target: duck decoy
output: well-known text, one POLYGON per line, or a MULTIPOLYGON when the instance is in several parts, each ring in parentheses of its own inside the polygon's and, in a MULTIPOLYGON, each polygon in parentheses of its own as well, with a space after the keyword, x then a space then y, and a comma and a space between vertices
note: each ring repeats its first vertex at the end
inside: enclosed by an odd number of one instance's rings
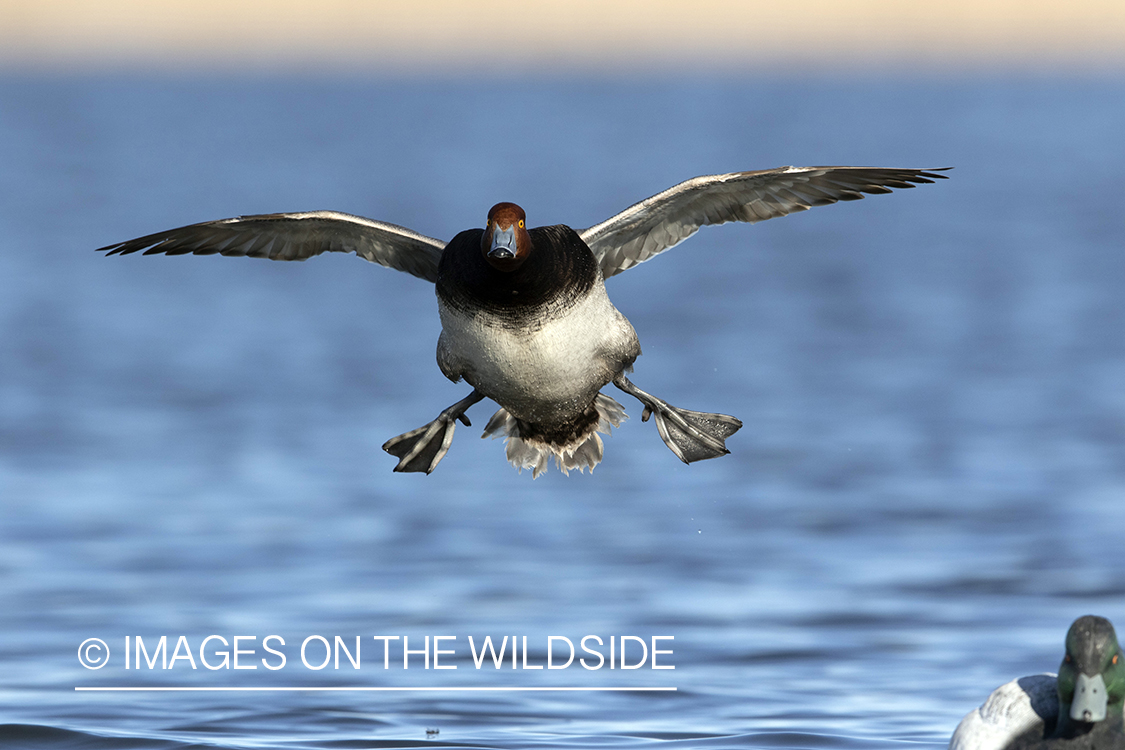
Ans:
POLYGON ((1065 654, 1057 675, 1048 673, 1019 678, 997 688, 982 705, 965 716, 956 729, 949 744, 950 750, 1125 750, 1125 732, 1123 728, 1123 708, 1125 704, 1125 662, 1112 625, 1106 618, 1088 615, 1079 618, 1071 626, 1066 636, 1065 654))
POLYGON ((326 252, 346 252, 435 283, 442 329, 437 348, 438 366, 451 381, 466 380, 474 390, 428 424, 387 441, 382 448, 399 459, 394 471, 431 473, 449 449, 457 420, 469 425, 465 410, 487 396, 501 406, 485 427, 484 436, 507 437, 506 455, 515 467, 542 474, 552 456, 561 470, 595 468, 604 451, 599 432, 607 433, 627 418, 622 405, 599 391, 610 382, 643 403, 642 422, 654 415, 660 437, 685 464, 729 454, 724 441, 743 425, 733 416, 680 409, 635 387, 626 377, 641 352, 634 328, 608 299, 603 281, 668 250, 704 226, 735 221, 753 223, 820 206, 944 179, 939 170, 846 167, 791 167, 696 177, 651 197, 594 226, 578 231, 564 225, 527 228, 525 210, 512 203, 498 203, 488 212, 485 227, 464 230, 447 243, 395 225, 331 211, 242 216, 172 229, 98 248, 107 254, 227 255, 299 261, 326 252))

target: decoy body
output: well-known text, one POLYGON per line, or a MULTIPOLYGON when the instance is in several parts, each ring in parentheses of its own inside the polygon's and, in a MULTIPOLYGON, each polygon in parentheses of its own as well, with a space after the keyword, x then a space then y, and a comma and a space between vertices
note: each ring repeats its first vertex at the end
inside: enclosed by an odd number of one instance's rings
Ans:
POLYGON ((500 405, 483 434, 507 437, 507 460, 538 475, 553 457, 561 470, 593 468, 603 457, 600 436, 626 418, 622 405, 599 391, 610 382, 644 404, 642 422, 653 415, 661 438, 684 463, 725 455, 725 440, 742 426, 733 416, 679 409, 637 388, 625 377, 641 352, 634 328, 609 300, 603 281, 671 248, 704 226, 734 221, 755 222, 845 200, 853 200, 945 177, 932 170, 853 167, 789 167, 707 176, 685 181, 589 228, 578 231, 564 225, 527 229, 525 211, 513 203, 499 203, 488 212, 485 228, 465 230, 446 243, 391 224, 331 211, 245 216, 172 229, 100 248, 108 254, 215 254, 299 261, 326 252, 353 252, 364 259, 435 282, 442 327, 436 354, 441 371, 454 382, 466 380, 474 391, 426 425, 389 440, 382 448, 399 458, 395 471, 431 473, 449 449, 456 420, 469 425, 465 410, 487 396, 500 405))
POLYGON ((1104 618, 1088 615, 1073 622, 1066 638, 1066 652, 1057 675, 1041 674, 1013 680, 994 691, 981 707, 971 712, 961 721, 950 741, 949 750, 1125 750, 1125 732, 1123 728, 1123 707, 1125 703, 1125 661, 1111 623, 1104 618))

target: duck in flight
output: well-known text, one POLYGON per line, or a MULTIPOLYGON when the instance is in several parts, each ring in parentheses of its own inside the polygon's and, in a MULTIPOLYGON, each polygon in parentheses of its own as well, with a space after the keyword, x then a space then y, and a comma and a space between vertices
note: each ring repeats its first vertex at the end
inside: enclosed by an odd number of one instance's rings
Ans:
POLYGON ((564 225, 528 228, 524 210, 513 203, 499 203, 489 211, 485 227, 465 230, 446 243, 399 226, 332 211, 256 215, 192 224, 99 248, 108 255, 136 253, 245 256, 300 261, 325 252, 345 252, 435 283, 442 328, 437 347, 438 366, 451 381, 471 384, 473 391, 426 425, 388 440, 382 448, 399 459, 394 471, 431 473, 449 450, 457 420, 469 426, 466 410, 487 396, 501 406, 485 427, 484 436, 506 437, 508 462, 539 475, 553 457, 561 471, 593 469, 603 457, 601 437, 626 418, 623 406, 600 390, 610 383, 643 403, 642 422, 653 416, 661 439, 685 464, 728 454, 724 441, 743 425, 733 416, 680 409, 638 388, 626 378, 641 351, 634 328, 609 300, 603 281, 674 247, 703 226, 736 221, 752 223, 820 206, 944 179, 938 170, 854 167, 785 167, 692 178, 653 196, 590 228, 577 230, 564 225))

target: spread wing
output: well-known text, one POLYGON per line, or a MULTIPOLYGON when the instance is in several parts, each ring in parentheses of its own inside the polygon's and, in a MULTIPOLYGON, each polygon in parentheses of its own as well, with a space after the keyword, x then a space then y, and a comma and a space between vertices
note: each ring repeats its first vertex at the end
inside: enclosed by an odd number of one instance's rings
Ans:
POLYGON ((753 223, 840 201, 861 199, 866 194, 890 193, 892 188, 908 188, 946 178, 935 170, 831 166, 827 167, 792 167, 697 177, 679 184, 630 207, 606 221, 578 232, 599 260, 603 274, 607 278, 630 268, 674 246, 693 234, 702 226, 737 221, 753 223))
POLYGON ((366 260, 434 282, 437 278, 437 268, 445 243, 396 225, 330 211, 245 216, 201 223, 164 231, 100 248, 109 255, 133 253, 179 255, 184 254, 242 256, 266 258, 274 260, 302 260, 326 252, 353 252, 366 260))

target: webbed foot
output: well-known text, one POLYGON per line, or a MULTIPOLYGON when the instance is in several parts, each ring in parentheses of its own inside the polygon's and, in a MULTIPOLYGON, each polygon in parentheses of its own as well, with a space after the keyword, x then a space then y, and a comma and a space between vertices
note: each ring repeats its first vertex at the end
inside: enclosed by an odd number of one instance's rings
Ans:
POLYGON ((725 439, 742 427, 742 421, 724 414, 698 412, 677 408, 637 388, 622 373, 613 379, 614 385, 641 401, 644 407, 641 419, 646 422, 655 413, 658 431, 663 441, 685 464, 729 454, 725 446, 725 439))
POLYGON ((394 468, 394 472, 420 472, 431 473, 446 454, 452 441, 456 421, 459 420, 467 426, 472 426, 464 411, 485 397, 474 390, 469 396, 446 409, 434 420, 426 425, 390 439, 381 448, 387 452, 399 458, 399 462, 394 468))

